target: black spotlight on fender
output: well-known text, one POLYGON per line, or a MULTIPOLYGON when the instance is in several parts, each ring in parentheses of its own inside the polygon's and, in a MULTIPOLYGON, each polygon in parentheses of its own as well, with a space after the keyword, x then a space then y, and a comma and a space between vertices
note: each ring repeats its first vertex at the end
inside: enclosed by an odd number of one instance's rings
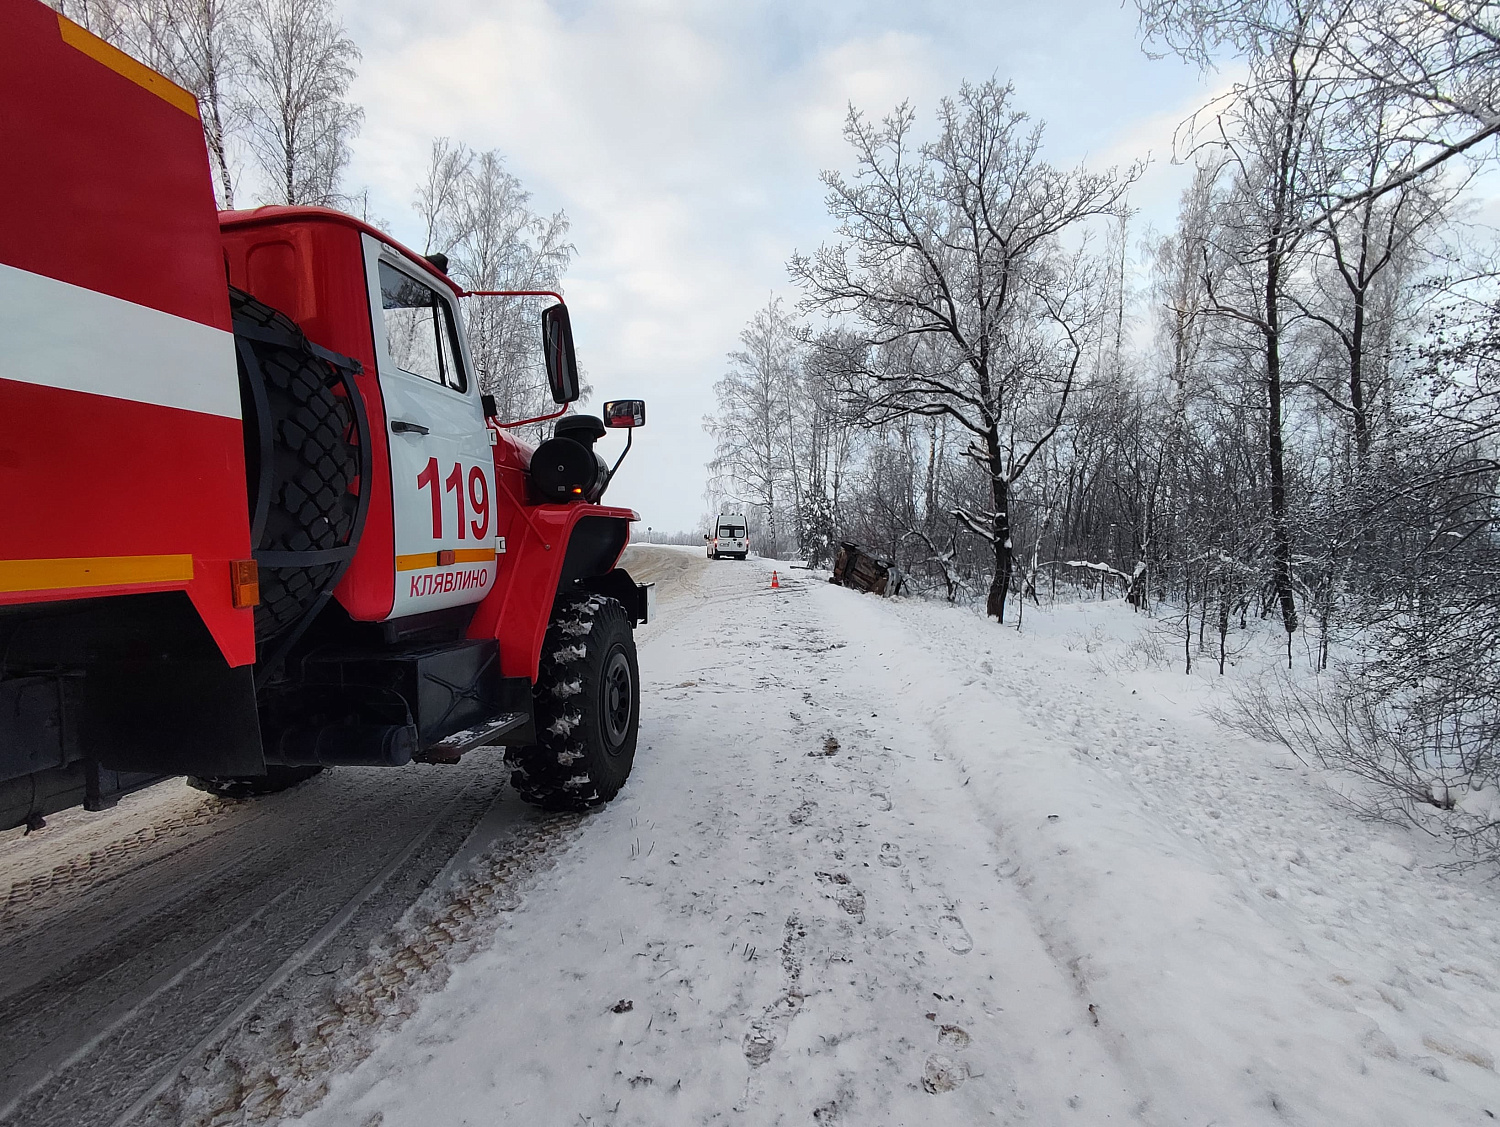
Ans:
POLYGON ((541 443, 532 455, 530 470, 532 481, 539 494, 546 502, 597 501, 602 495, 609 476, 608 467, 593 449, 593 442, 605 432, 603 422, 591 416, 573 415, 560 420, 556 426, 554 437, 541 443))

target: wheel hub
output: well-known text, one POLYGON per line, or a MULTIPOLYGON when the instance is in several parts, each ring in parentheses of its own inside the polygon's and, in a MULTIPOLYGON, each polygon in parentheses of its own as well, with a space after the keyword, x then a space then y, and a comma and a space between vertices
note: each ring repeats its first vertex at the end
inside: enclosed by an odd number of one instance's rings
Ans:
POLYGON ((609 753, 615 754, 626 739, 631 724, 633 707, 633 684, 628 660, 623 650, 615 649, 610 654, 605 664, 601 702, 603 728, 609 753))

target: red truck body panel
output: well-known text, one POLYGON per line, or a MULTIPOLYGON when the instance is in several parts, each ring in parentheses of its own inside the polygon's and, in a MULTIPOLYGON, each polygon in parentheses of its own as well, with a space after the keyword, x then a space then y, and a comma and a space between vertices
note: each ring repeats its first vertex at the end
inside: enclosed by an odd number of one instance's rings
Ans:
POLYGON ((186 590, 231 666, 254 661, 253 612, 231 606, 229 561, 250 556, 238 386, 212 185, 200 123, 191 96, 34 0, 0 0, 0 145, 8 172, 0 180, 0 358, 0 604, 52 601, 140 591, 186 590))

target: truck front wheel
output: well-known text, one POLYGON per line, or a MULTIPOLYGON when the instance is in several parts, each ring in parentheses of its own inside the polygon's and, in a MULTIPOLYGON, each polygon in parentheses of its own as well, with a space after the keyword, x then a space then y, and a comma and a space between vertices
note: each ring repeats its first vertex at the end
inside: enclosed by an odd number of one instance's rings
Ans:
POLYGON ((640 689, 633 631, 624 607, 615 599, 593 595, 560 603, 547 630, 533 700, 538 743, 534 746, 507 749, 507 761, 512 769, 512 784, 524 801, 549 809, 580 810, 602 805, 616 795, 630 774, 637 741, 640 689))

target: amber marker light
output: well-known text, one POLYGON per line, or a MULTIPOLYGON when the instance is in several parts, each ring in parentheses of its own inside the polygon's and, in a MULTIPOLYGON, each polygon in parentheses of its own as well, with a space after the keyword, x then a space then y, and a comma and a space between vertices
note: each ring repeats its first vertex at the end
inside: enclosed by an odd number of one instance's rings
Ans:
POLYGON ((254 559, 230 560, 232 605, 237 609, 246 609, 256 607, 260 601, 260 594, 258 576, 258 564, 254 559))

